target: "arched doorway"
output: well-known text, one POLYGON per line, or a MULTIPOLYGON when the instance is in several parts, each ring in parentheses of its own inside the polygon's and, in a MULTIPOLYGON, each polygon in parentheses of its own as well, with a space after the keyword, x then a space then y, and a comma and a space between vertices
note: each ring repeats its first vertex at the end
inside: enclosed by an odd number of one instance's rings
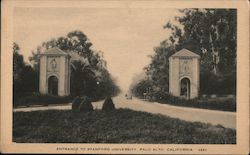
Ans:
POLYGON ((188 99, 190 98, 190 80, 187 78, 183 78, 180 83, 180 96, 188 99))
POLYGON ((58 95, 58 78, 55 76, 50 76, 48 80, 48 93, 52 95, 58 95))

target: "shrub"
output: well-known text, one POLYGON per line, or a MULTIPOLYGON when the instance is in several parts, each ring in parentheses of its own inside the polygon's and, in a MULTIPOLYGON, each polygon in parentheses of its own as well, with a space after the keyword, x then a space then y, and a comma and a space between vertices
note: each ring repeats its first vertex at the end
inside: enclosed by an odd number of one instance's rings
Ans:
POLYGON ((19 102, 14 102, 14 106, 22 106, 39 105, 43 105, 56 104, 60 104, 69 103, 71 100, 72 99, 71 96, 62 96, 64 97, 59 96, 45 95, 38 93, 32 93, 24 95, 17 101, 19 102))
POLYGON ((219 95, 226 94, 236 94, 236 72, 232 71, 233 72, 229 73, 221 75, 222 74, 217 75, 211 72, 201 72, 200 83, 200 93, 203 94, 215 94, 219 95))
POLYGON ((88 112, 93 111, 93 105, 91 103, 90 99, 88 97, 84 97, 84 98, 81 103, 79 107, 79 111, 82 112, 88 112))
POLYGON ((79 107, 83 99, 77 96, 73 101, 72 104, 72 110, 74 111, 78 111, 79 109, 79 107))
POLYGON ((167 94, 166 94, 161 97, 162 98, 155 101, 165 104, 167 104, 179 106, 191 107, 207 109, 219 110, 226 111, 236 111, 236 102, 235 98, 221 98, 201 99, 195 98, 197 99, 192 99, 188 100, 177 97, 167 94))
POLYGON ((112 97, 107 97, 104 102, 102 108, 102 110, 106 111, 115 110, 115 106, 111 98, 112 97))

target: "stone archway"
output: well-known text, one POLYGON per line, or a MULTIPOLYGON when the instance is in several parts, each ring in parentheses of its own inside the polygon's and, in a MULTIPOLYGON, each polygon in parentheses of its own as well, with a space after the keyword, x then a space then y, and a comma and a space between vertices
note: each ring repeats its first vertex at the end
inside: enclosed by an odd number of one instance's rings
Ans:
POLYGON ((70 66, 70 58, 71 58, 69 54, 63 51, 56 47, 55 48, 51 48, 44 52, 44 53, 40 54, 40 65, 39 86, 39 92, 42 94, 49 94, 61 96, 66 96, 70 95, 70 75, 71 71, 70 66), (51 76, 55 76, 56 77, 51 77, 51 76))
POLYGON ((58 95, 58 78, 55 76, 50 76, 48 79, 48 93, 51 95, 58 95))
POLYGON ((188 99, 190 98, 190 80, 187 78, 183 78, 182 80, 181 78, 180 85, 180 96, 185 98, 188 99))
POLYGON ((171 56, 169 58, 169 93, 174 96, 181 97, 183 97, 187 99, 192 99, 198 97, 199 91, 199 76, 200 72, 199 63, 200 56, 186 49, 182 49, 171 56), (186 78, 188 79, 183 79, 186 78))

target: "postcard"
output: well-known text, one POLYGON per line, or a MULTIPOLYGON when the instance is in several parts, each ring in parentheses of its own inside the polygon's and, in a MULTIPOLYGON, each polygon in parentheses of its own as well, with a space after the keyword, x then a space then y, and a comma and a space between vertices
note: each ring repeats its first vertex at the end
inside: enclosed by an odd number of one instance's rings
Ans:
POLYGON ((1 153, 51 153, 114 154, 249 154, 249 2, 245 0, 232 1, 218 0, 192 0, 188 1, 174 0, 66 0, 2 0, 1 77, 1 153))

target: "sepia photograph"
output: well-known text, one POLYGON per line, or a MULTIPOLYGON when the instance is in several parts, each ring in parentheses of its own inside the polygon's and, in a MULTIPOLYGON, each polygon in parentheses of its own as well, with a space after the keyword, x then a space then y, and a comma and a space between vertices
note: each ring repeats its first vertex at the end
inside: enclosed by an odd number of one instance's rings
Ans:
MULTIPOLYGON (((239 82, 243 82, 238 75, 239 65, 239 38, 238 34, 239 22, 239 7, 197 7, 193 5, 189 7, 149 7, 150 2, 141 3, 148 7, 133 7, 132 1, 111 2, 115 7, 97 5, 92 7, 78 6, 74 5, 70 7, 63 6, 57 1, 58 6, 50 6, 34 3, 32 7, 26 6, 12 7, 12 34, 10 55, 11 55, 11 91, 11 121, 11 143, 16 145, 29 144, 59 144, 55 151, 105 151, 111 152, 116 151, 137 151, 141 154, 146 153, 179 153, 192 153, 192 147, 159 147, 171 144, 211 144, 236 148, 238 144, 239 129, 237 125, 239 114, 239 107, 245 102, 239 102, 239 82), (86 148, 59 146, 61 144, 68 144, 73 145, 74 143, 92 146, 96 144, 105 144, 112 146, 116 144, 130 144, 134 147, 91 147, 86 148), (135 147, 138 144, 151 144, 158 147, 149 148, 145 147, 135 147)), ((201 147, 196 150, 207 154, 207 148, 201 147)), ((246 106, 250 103, 246 102, 246 106)))

